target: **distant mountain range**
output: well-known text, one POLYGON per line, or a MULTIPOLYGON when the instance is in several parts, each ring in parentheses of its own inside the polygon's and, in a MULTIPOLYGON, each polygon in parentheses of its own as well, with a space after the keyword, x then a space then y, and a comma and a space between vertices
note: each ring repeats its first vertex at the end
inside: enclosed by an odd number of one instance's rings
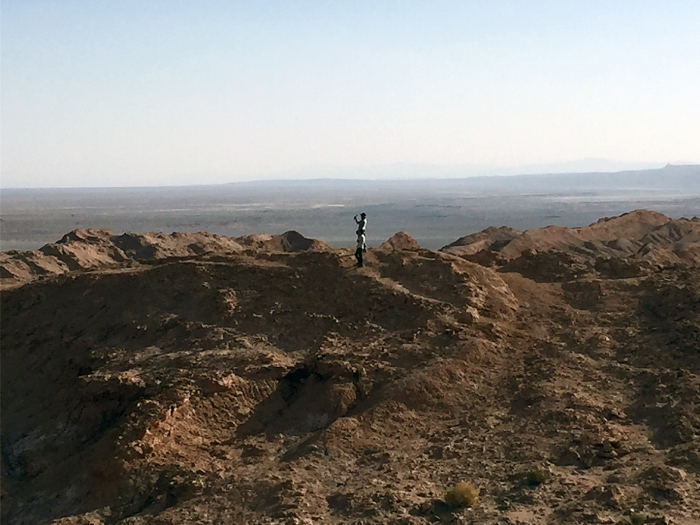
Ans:
POLYGON ((375 178, 359 179, 355 177, 333 177, 253 181, 226 185, 239 190, 282 192, 294 189, 315 192, 347 192, 351 194, 392 190, 406 192, 422 189, 428 191, 447 191, 451 190, 516 194, 555 194, 586 191, 662 191, 693 195, 700 195, 700 165, 669 165, 661 168, 612 172, 560 173, 525 174, 517 175, 452 177, 433 166, 433 172, 426 168, 422 177, 411 177, 407 174, 404 179, 388 178, 375 178))
POLYGON ((423 178, 461 178, 479 176, 507 176, 531 174, 613 172, 654 169, 662 168, 662 163, 628 162, 592 158, 556 163, 544 163, 513 166, 499 166, 484 164, 441 165, 413 163, 399 163, 384 165, 343 167, 328 165, 312 166, 298 170, 281 172, 265 177, 265 179, 308 179, 327 178, 401 180, 423 178))

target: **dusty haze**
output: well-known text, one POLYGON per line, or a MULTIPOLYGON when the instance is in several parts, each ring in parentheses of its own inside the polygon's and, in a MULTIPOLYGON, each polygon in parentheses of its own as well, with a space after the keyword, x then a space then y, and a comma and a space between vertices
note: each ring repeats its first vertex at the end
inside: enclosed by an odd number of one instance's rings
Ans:
POLYGON ((364 210, 369 216, 368 238, 370 246, 376 246, 397 231, 408 231, 424 247, 436 249, 464 235, 492 226, 506 225, 520 230, 550 225, 583 226, 603 216, 617 215, 637 208, 651 208, 672 217, 692 216, 700 213, 700 166, 668 166, 663 169, 605 173, 518 176, 406 181, 338 180, 273 181, 212 186, 118 189, 3 190, 0 196, 2 207, 2 250, 35 249, 58 239, 66 232, 76 228, 107 228, 116 233, 158 231, 166 233, 204 231, 230 236, 239 236, 254 232, 279 233, 293 229, 337 247, 352 246, 354 241, 352 216, 364 210))

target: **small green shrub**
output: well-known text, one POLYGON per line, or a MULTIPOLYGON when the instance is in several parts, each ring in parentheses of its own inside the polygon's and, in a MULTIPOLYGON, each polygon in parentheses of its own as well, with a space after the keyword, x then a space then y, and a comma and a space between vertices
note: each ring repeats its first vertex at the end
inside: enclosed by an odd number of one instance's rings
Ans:
POLYGON ((478 501, 479 495, 478 489, 471 483, 460 481, 446 492, 444 500, 449 506, 454 508, 465 507, 474 507, 478 501))
POLYGON ((551 477, 549 473, 545 471, 541 470, 531 470, 526 473, 525 480, 526 484, 530 486, 537 486, 541 484, 544 484, 550 481, 551 477))

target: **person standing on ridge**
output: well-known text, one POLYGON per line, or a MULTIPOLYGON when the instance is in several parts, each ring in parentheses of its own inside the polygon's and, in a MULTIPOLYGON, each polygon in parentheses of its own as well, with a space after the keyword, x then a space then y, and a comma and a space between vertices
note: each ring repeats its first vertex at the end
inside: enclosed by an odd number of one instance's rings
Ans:
POLYGON ((354 219, 358 226, 358 228, 356 232, 357 236, 357 242, 355 254, 355 257, 357 261, 357 267, 363 267, 363 253, 366 252, 366 236, 365 236, 367 220, 366 215, 363 211, 360 216, 360 220, 357 219, 357 215, 354 216, 354 219))

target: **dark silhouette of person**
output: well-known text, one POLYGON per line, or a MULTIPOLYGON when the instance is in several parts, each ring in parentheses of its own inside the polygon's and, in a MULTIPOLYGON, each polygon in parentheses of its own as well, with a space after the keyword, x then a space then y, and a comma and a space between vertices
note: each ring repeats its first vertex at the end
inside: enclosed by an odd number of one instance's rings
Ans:
POLYGON ((357 235, 364 234, 366 233, 366 228, 367 222, 366 215, 363 211, 360 215, 361 219, 359 220, 357 219, 357 215, 354 216, 354 221, 357 223, 358 227, 357 232, 356 230, 357 235))
POLYGON ((358 220, 357 215, 354 216, 354 220, 358 226, 357 231, 356 229, 357 241, 355 255, 357 263, 357 267, 363 267, 363 255, 366 251, 366 228, 367 222, 366 215, 364 212, 360 214, 360 220, 358 220))
POLYGON ((357 238, 357 243, 356 247, 355 256, 357 263, 357 267, 363 267, 363 253, 366 252, 366 239, 364 233, 358 233, 357 238))

